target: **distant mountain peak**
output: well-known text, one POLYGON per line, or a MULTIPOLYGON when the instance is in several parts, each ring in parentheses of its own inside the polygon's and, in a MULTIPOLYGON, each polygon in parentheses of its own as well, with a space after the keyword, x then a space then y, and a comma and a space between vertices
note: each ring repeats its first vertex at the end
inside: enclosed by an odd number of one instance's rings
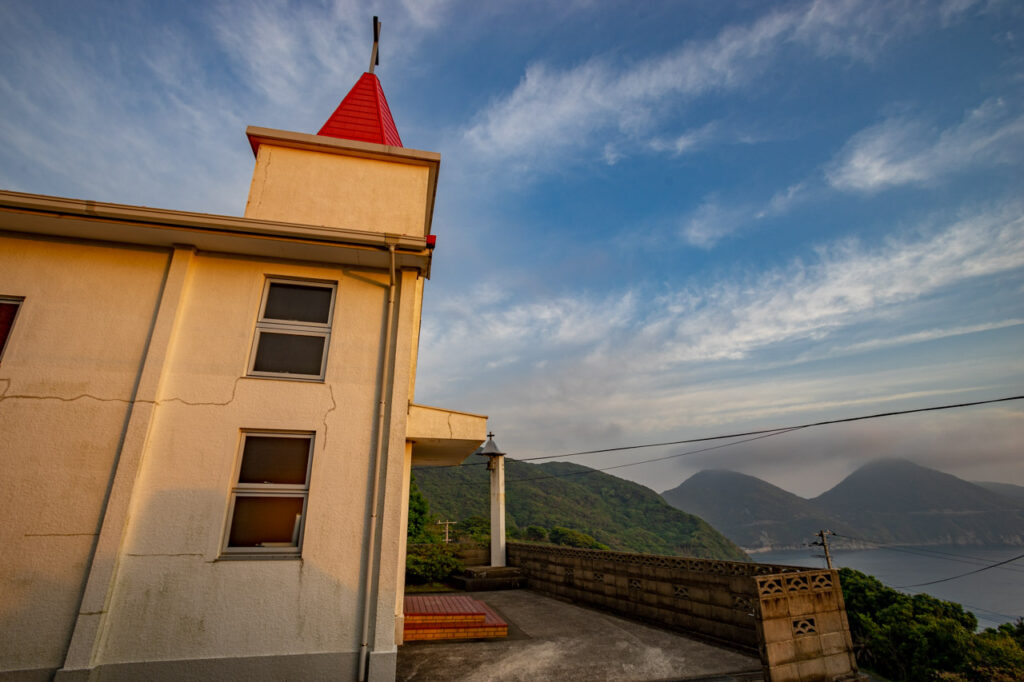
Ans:
POLYGON ((809 501, 753 476, 725 470, 702 470, 676 487, 661 494, 673 506, 701 517, 746 549, 800 547, 820 529, 830 528, 845 536, 874 542, 994 544, 1024 544, 1024 487, 1005 484, 975 484, 906 459, 890 457, 867 462, 828 491, 809 501))

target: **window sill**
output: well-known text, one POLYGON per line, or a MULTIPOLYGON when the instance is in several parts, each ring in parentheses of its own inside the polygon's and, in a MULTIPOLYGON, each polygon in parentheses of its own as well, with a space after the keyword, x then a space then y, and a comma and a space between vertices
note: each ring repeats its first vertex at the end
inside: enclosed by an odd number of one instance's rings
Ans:
POLYGON ((269 380, 287 381, 311 383, 325 383, 325 377, 298 375, 276 374, 245 374, 242 378, 250 379, 269 380))
POLYGON ((279 554, 263 553, 259 554, 253 553, 239 553, 235 554, 220 554, 213 562, 230 561, 260 561, 264 560, 279 561, 283 560, 298 561, 302 562, 302 556, 299 554, 279 554))

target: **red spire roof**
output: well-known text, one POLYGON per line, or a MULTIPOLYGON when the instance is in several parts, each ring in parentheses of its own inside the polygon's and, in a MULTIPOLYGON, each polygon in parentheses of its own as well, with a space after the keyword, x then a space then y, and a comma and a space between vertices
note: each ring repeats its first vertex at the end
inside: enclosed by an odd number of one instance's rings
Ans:
POLYGON ((399 147, 403 146, 379 81, 374 74, 367 72, 362 75, 318 133, 320 135, 399 147))

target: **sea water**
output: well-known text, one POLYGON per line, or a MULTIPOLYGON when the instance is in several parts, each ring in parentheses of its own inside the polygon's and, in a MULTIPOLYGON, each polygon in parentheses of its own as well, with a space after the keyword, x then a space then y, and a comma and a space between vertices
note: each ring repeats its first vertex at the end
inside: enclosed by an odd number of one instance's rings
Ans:
MULTIPOLYGON (((940 545, 936 546, 906 546, 859 550, 832 549, 834 568, 848 567, 874 576, 887 585, 909 594, 926 593, 944 600, 956 602, 976 615, 980 628, 992 627, 1024 617, 1024 558, 998 567, 931 585, 920 584, 964 574, 1024 554, 1023 547, 986 547, 940 545)), ((755 562, 824 568, 825 563, 820 547, 804 550, 786 550, 750 554, 755 562)))

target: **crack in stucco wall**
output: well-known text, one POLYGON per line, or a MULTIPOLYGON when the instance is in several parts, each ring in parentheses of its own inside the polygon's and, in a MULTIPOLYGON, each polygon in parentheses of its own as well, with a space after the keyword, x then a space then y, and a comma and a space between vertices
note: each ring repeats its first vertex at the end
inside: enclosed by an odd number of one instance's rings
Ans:
POLYGON ((334 394, 332 385, 327 384, 327 386, 331 400, 331 407, 327 410, 325 412, 322 419, 323 429, 323 443, 325 450, 326 448, 328 440, 328 416, 337 409, 337 405, 334 394))
POLYGON ((203 553, 126 553, 125 556, 138 557, 203 557, 203 553))
POLYGON ((103 397, 87 393, 84 393, 69 397, 54 395, 15 394, 7 395, 10 385, 10 379, 0 379, 7 383, 0 393, 0 402, 11 400, 53 400, 63 402, 75 402, 81 400, 89 399, 100 402, 113 402, 125 404, 141 404, 158 406, 162 404, 177 402, 189 406, 227 406, 235 400, 239 382, 246 377, 238 377, 234 381, 230 398, 224 402, 212 401, 191 401, 176 397, 165 398, 161 400, 133 399, 112 397, 103 397))

